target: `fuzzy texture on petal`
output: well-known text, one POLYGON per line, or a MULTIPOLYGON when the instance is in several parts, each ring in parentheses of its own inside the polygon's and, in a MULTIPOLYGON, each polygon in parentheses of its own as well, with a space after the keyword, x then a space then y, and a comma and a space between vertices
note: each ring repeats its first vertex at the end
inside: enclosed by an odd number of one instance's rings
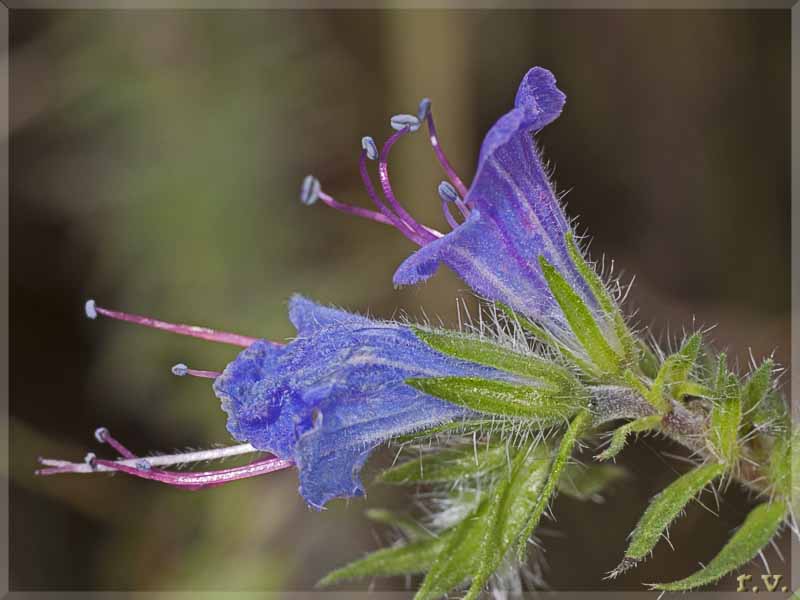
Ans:
POLYGON ((564 319, 542 276, 538 258, 542 254, 594 306, 594 300, 569 257, 563 236, 570 228, 562 207, 553 190, 532 138, 533 134, 559 116, 566 97, 557 87, 554 76, 546 69, 534 67, 524 77, 517 93, 514 108, 498 120, 488 133, 482 143, 476 175, 465 201, 473 210, 470 218, 452 232, 420 249, 400 266, 393 279, 396 285, 415 284, 431 276, 440 263, 444 263, 457 273, 478 294, 488 299, 500 301, 532 319, 563 326, 564 319))
POLYGON ((423 342, 407 327, 397 323, 377 321, 335 309, 322 307, 296 295, 290 303, 290 318, 298 330, 298 337, 282 348, 260 340, 244 350, 214 382, 214 389, 228 415, 227 429, 236 439, 295 462, 299 470, 300 492, 311 506, 319 509, 331 498, 364 495, 359 472, 373 448, 393 437, 460 418, 468 414, 464 409, 421 392, 403 383, 409 377, 470 376, 503 380, 509 377, 493 369, 442 355, 423 342))

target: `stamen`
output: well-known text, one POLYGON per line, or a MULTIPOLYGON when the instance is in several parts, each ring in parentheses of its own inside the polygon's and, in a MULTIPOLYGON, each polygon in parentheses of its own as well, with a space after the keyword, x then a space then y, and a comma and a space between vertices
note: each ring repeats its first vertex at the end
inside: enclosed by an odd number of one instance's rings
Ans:
MULTIPOLYGON (((397 214, 410 228, 422 238, 423 244, 431 242, 442 235, 438 232, 434 232, 420 225, 400 204, 394 196, 389 178, 388 169, 388 157, 391 149, 398 139, 411 131, 410 127, 407 125, 400 130, 390 136, 385 143, 381 151, 379 163, 379 177, 383 194, 397 214)), ((413 120, 417 118, 409 115, 398 115, 401 116, 410 116, 413 120)))
POLYGON ((441 181, 437 189, 440 196, 444 201, 453 203, 458 207, 462 215, 466 218, 468 217, 470 213, 463 201, 453 186, 448 181, 441 181))
POLYGON ((371 210, 339 202, 325 192, 321 190, 320 183, 315 177, 309 175, 304 178, 301 190, 301 199, 302 203, 308 206, 313 204, 318 200, 322 200, 324 204, 338 211, 381 223, 391 225, 395 224, 389 217, 371 210))
MULTIPOLYGON (((120 443, 115 441, 128 455, 125 459, 112 461, 99 459, 92 453, 88 453, 83 463, 74 463, 66 461, 40 458, 39 462, 49 468, 37 470, 36 475, 49 475, 67 473, 111 472, 118 471, 138 477, 162 482, 173 486, 192 490, 224 484, 228 482, 260 475, 294 466, 294 462, 273 457, 258 459, 244 466, 216 470, 193 472, 184 472, 156 469, 157 465, 170 465, 209 460, 259 451, 247 444, 209 450, 170 455, 155 456, 146 458, 136 457, 120 443)), ((112 439, 105 428, 100 428, 94 433, 99 440, 110 443, 112 439)))
POLYGON ((391 211, 380 198, 375 189, 367 169, 366 159, 368 158, 368 150, 362 150, 359 161, 359 169, 362 181, 371 200, 384 216, 388 218, 393 226, 411 241, 421 246, 427 242, 412 228, 391 211))
POLYGON ((451 203, 442 196, 442 211, 444 215, 445 219, 452 229, 456 229, 459 225, 459 224, 452 215, 449 208, 451 203))
MULTIPOLYGON (((88 300, 85 305, 85 311, 88 318, 94 319, 99 314, 112 319, 124 321, 181 335, 193 337, 210 341, 229 344, 242 347, 248 347, 260 339, 258 338, 231 333, 218 331, 203 327, 171 323, 133 314, 112 310, 97 306, 94 300, 88 300)), ((274 342, 269 342, 277 345, 281 345, 274 342)))
POLYGON ((110 445, 113 448, 124 458, 136 458, 135 454, 134 454, 111 435, 108 429, 104 427, 96 428, 94 435, 98 442, 110 445))
POLYGON ((397 131, 401 131, 406 128, 413 132, 417 131, 421 125, 420 121, 416 116, 408 114, 399 114, 391 117, 390 121, 391 127, 397 131))
POLYGON ((427 98, 423 98, 420 103, 419 116, 424 113, 428 128, 430 141, 439 162, 448 178, 454 185, 462 197, 466 197, 468 193, 468 189, 457 174, 441 148, 431 109, 431 101, 427 98))
POLYGON ((181 377, 188 375, 201 378, 216 379, 223 373, 217 371, 192 369, 183 363, 179 363, 170 368, 173 375, 181 377))
POLYGON ((187 489, 191 491, 222 485, 234 481, 266 474, 294 466, 293 462, 272 457, 254 461, 244 466, 215 470, 195 472, 184 472, 134 467, 123 465, 116 461, 101 460, 97 461, 98 466, 106 467, 110 470, 119 471, 137 477, 157 481, 175 487, 187 489))
POLYGON ((366 152, 366 157, 370 160, 376 160, 379 155, 377 146, 374 140, 371 136, 364 136, 361 141, 362 149, 366 152))

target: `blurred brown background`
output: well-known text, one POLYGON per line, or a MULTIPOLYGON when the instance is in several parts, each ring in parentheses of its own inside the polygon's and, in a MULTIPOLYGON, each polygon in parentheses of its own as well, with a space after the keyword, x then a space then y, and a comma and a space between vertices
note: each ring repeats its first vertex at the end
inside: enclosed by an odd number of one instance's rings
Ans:
MULTIPOLYGON (((235 355, 229 348, 82 316, 84 299, 138 313, 279 339, 293 335, 284 310, 292 293, 389 318, 401 309, 455 322, 455 297, 465 288, 450 272, 417 289, 393 290, 390 275, 412 248, 402 236, 384 227, 297 202, 299 183, 306 172, 316 173, 334 196, 368 206, 357 175, 358 140, 367 133, 385 139, 391 114, 415 111, 420 96, 431 96, 443 145, 461 174, 470 178, 481 138, 493 121, 510 107, 520 78, 533 64, 551 68, 569 99, 562 117, 539 136, 572 214, 593 237, 592 253, 612 257, 627 278, 637 276, 628 306, 665 341, 694 325, 719 323, 712 336, 744 365, 773 351, 782 364, 789 363, 788 12, 436 11, 167 12, 19 11, 12 12, 12 289, 12 589, 308 589, 328 570, 373 548, 387 535, 363 518, 364 507, 401 502, 391 492, 372 486, 367 501, 335 502, 322 514, 305 508, 292 470, 195 494, 119 476, 33 477, 36 455, 80 459, 88 448, 99 451, 91 433, 103 424, 139 452, 230 443, 223 415, 207 381, 173 378, 168 367, 177 362, 218 370, 235 355)), ((649 499, 683 468, 675 447, 648 437, 626 450, 620 462, 636 474, 598 504, 580 504, 561 497, 540 536, 549 568, 545 576, 553 589, 641 589, 641 583, 684 576, 712 557, 747 513, 750 500, 733 487, 722 498, 717 519, 696 505, 670 531, 675 553, 663 542, 649 563, 612 583, 600 580, 622 555, 626 537, 649 499)), ((397 193, 421 221, 442 225, 435 186, 442 177, 423 135, 399 143, 391 170, 397 193)), ((403 589, 404 580, 376 581, 377 588, 403 589)), ((774 573, 789 572, 772 551, 768 552, 774 573)), ((727 577, 718 588, 733 591, 736 582, 727 577)))

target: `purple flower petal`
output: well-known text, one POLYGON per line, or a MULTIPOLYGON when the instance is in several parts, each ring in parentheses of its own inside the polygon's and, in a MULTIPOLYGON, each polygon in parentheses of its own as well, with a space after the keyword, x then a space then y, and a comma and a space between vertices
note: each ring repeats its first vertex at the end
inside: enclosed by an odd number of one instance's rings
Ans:
POLYGON ((331 498, 359 495, 364 492, 357 473, 373 448, 395 436, 457 419, 469 414, 464 409, 420 392, 404 383, 408 377, 463 376, 509 379, 505 375, 493 369, 441 355, 423 342, 407 327, 394 323, 376 321, 338 310, 319 306, 301 297, 294 297, 290 304, 290 314, 299 331, 299 336, 283 348, 259 341, 240 354, 214 383, 214 389, 228 415, 228 430, 237 439, 295 462, 300 470, 300 492, 311 506, 320 508, 331 498))
POLYGON ((541 274, 538 257, 544 255, 593 306, 594 301, 569 257, 564 240, 569 224, 549 181, 532 139, 534 133, 559 116, 566 96, 556 87, 554 75, 536 66, 525 75, 517 93, 514 109, 499 119, 486 136, 481 148, 476 176, 465 200, 473 210, 469 219, 449 234, 425 246, 407 259, 394 274, 395 285, 414 284, 431 276, 440 262, 444 263, 461 276, 474 291, 487 299, 500 301, 533 319, 563 325, 564 319, 541 274))

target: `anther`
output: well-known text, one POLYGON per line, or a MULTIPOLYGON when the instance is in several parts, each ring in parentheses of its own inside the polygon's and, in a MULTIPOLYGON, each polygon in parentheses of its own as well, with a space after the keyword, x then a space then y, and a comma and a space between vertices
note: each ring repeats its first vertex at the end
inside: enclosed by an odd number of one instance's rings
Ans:
POLYGON ((95 302, 93 299, 90 299, 85 302, 85 313, 88 318, 93 320, 97 318, 97 314, 95 302))
POLYGON ((94 435, 95 439, 100 443, 106 443, 110 432, 106 427, 100 427, 95 430, 94 435))
POLYGON ((142 471, 148 471, 152 469, 152 464, 151 466, 150 462, 145 459, 140 459, 142 460, 137 461, 135 465, 137 469, 141 470, 142 471))
POLYGON ((379 154, 377 146, 374 140, 371 136, 364 136, 361 140, 361 144, 362 148, 366 153, 367 158, 371 160, 375 160, 378 158, 379 154))
POLYGON ((178 363, 171 367, 171 371, 173 375, 177 376, 182 377, 188 374, 188 366, 182 363, 178 363))
POLYGON ((454 186, 450 183, 446 181, 441 181, 438 187, 438 194, 444 201, 448 202, 455 203, 461 200, 454 186))
POLYGON ((421 122, 425 120, 430 112, 431 104, 431 100, 428 98, 424 98, 420 101, 417 115, 417 119, 421 122))
POLYGON ((309 206, 314 204, 319 198, 321 187, 319 180, 315 177, 311 175, 307 175, 302 182, 300 198, 303 204, 309 206))
POLYGON ((420 121, 416 116, 408 114, 399 114, 392 117, 390 121, 392 128, 398 131, 408 128, 412 133, 420 128, 420 121))
POLYGON ((85 455, 84 459, 84 463, 94 470, 95 468, 96 470, 96 462, 97 458, 95 454, 91 452, 90 452, 85 455))

